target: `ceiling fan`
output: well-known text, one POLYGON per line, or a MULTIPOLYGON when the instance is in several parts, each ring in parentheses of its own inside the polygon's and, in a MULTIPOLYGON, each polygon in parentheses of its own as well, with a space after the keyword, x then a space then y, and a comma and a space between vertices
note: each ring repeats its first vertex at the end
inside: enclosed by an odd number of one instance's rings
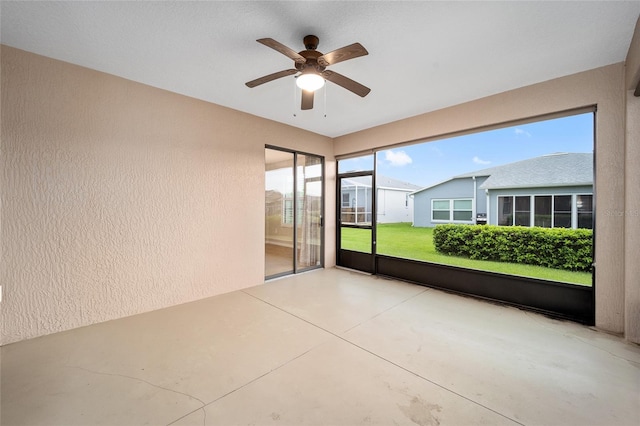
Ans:
POLYGON ((322 87, 326 79, 362 97, 366 96, 371 89, 341 74, 326 69, 328 66, 365 55, 369 52, 359 43, 354 43, 325 54, 316 50, 320 39, 314 35, 306 35, 303 40, 306 50, 297 52, 273 39, 269 38, 257 39, 258 42, 279 52, 293 60, 295 68, 281 71, 247 82, 246 85, 250 88, 290 75, 297 74, 296 83, 302 90, 301 110, 313 109, 314 91, 322 87))

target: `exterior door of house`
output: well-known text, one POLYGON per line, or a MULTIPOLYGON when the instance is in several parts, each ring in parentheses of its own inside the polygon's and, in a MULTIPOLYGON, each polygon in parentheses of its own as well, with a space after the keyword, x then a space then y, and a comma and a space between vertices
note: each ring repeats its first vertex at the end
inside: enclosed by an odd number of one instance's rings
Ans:
POLYGON ((272 278, 322 267, 324 251, 323 213, 324 209, 324 161, 322 157, 268 146, 265 151, 265 278, 272 278))
POLYGON ((365 171, 339 174, 337 182, 338 205, 337 265, 370 273, 375 273, 374 257, 375 253, 375 205, 374 176, 373 171, 365 171))

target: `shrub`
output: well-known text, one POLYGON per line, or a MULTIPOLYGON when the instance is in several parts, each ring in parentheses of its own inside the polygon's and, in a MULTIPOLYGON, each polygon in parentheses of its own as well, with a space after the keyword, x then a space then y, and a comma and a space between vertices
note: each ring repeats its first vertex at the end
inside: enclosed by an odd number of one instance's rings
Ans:
POLYGON ((521 263, 575 271, 591 271, 593 246, 592 242, 593 234, 592 230, 584 229, 576 229, 479 225, 458 225, 449 224, 436 226, 433 233, 433 239, 436 250, 440 253, 467 257, 471 259, 497 261, 515 263, 521 263))

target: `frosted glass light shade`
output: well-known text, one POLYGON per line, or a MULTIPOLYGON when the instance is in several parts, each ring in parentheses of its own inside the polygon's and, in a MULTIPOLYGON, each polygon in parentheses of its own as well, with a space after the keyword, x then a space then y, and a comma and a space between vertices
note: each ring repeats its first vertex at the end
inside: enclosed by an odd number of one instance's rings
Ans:
POLYGON ((319 89, 324 86, 325 82, 324 78, 319 75, 311 73, 303 74, 296 78, 296 84, 300 89, 313 92, 319 89))

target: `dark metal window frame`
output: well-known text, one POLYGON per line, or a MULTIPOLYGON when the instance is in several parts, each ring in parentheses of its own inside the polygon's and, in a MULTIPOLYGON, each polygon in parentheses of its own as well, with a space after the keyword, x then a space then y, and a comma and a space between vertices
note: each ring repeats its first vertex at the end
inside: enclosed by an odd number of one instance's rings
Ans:
MULTIPOLYGON (((460 294, 467 295, 529 310, 542 313, 555 318, 566 319, 589 325, 595 325, 595 260, 592 269, 593 279, 591 287, 477 270, 376 254, 377 207, 374 198, 372 209, 372 254, 367 254, 346 250, 340 250, 340 202, 337 211, 337 261, 345 260, 355 269, 460 294)), ((593 228, 593 253, 595 254, 596 190, 595 186, 596 154, 596 106, 556 113, 520 122, 538 121, 589 112, 593 113, 594 167, 594 182, 592 194, 593 228)), ((374 171, 338 174, 336 194, 340 194, 340 177, 356 176, 373 174, 372 194, 377 192, 375 182, 377 153, 393 147, 381 147, 372 151, 374 158, 374 171)), ((516 123, 504 123, 501 125, 484 128, 484 130, 518 124, 516 123)), ((456 134, 440 136, 431 140, 456 136, 456 134)))
POLYGON ((372 182, 371 201, 372 205, 371 212, 371 225, 342 224, 341 219, 341 204, 337 202, 336 215, 337 222, 336 231, 336 249, 337 247, 336 260, 338 265, 347 267, 375 274, 376 239, 376 226, 377 212, 376 206, 377 200, 376 189, 376 171, 375 154, 374 159, 373 170, 342 173, 337 175, 336 184, 336 199, 341 200, 341 180, 349 178, 371 176, 372 182), (341 228, 347 228, 366 229, 371 230, 371 253, 365 253, 342 249, 341 246, 341 228))

